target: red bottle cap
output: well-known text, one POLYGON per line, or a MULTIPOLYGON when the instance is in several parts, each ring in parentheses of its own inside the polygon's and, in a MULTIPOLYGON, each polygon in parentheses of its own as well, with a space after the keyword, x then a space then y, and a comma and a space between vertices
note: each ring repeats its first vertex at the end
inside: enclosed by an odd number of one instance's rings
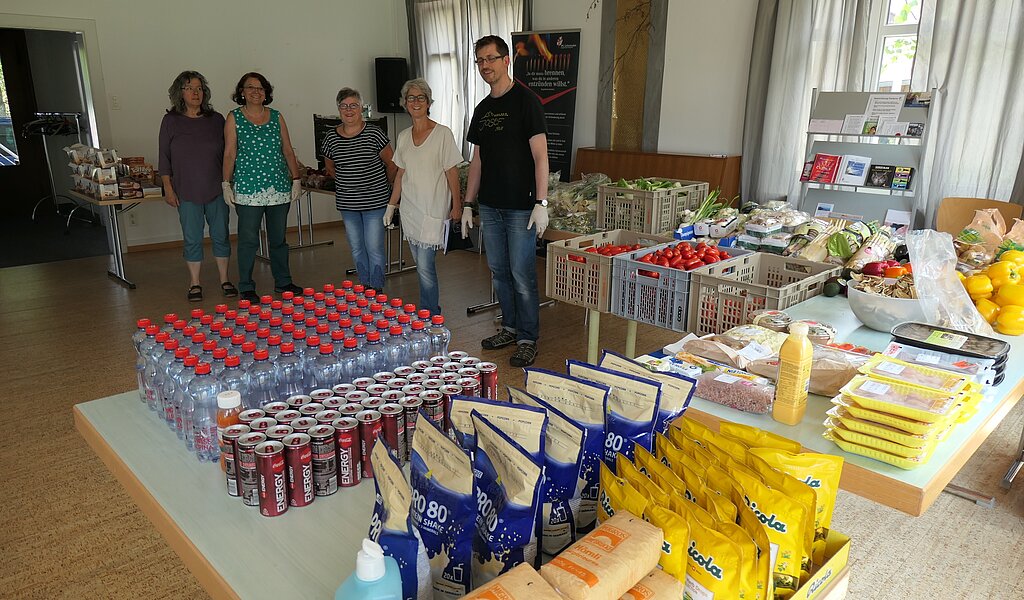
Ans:
POLYGON ((206 337, 205 333, 201 332, 197 332, 192 334, 191 339, 192 343, 197 344, 201 344, 206 341, 206 337))
POLYGON ((213 350, 213 357, 216 359, 222 359, 220 360, 226 359, 228 353, 227 348, 222 347, 218 347, 213 350))
POLYGON ((307 347, 318 347, 320 344, 320 340, 319 336, 313 335, 306 338, 306 343, 307 347))
POLYGON ((245 338, 244 334, 234 334, 231 339, 231 343, 234 345, 240 345, 245 342, 245 338))
MULTIPOLYGON (((199 362, 199 357, 194 355, 189 354, 183 358, 184 366, 189 367, 196 367, 199 362)), ((206 370, 209 372, 209 369, 206 370)))
POLYGON ((426 309, 421 309, 417 312, 417 316, 422 320, 428 320, 430 317, 430 311, 426 309))
POLYGON ((214 316, 209 314, 203 314, 200 319, 201 324, 205 326, 210 326, 213 322, 214 316))
POLYGON ((411 316, 408 314, 403 313, 397 317, 400 324, 409 324, 412 320, 411 316))
POLYGON ((238 311, 234 309, 230 309, 224 312, 224 316, 225 320, 234 320, 238 315, 238 311))
POLYGON ((361 323, 365 325, 368 324, 372 324, 374 321, 374 317, 372 314, 366 313, 368 314, 363 314, 361 317, 361 323))
POLYGON ((189 349, 184 347, 179 347, 174 350, 174 355, 175 359, 183 359, 190 354, 189 349))
POLYGON ((283 305, 282 301, 278 300, 275 300, 271 302, 271 310, 274 311, 278 311, 282 309, 283 305))
POLYGON ((274 299, 271 295, 264 295, 260 297, 260 303, 263 304, 268 305, 272 303, 274 299))
POLYGON ((270 326, 270 327, 274 328, 281 327, 284 320, 280 317, 272 317, 269 322, 270 326))
POLYGON ((339 326, 344 329, 347 329, 352 327, 352 321, 350 318, 346 317, 345 318, 341 318, 339 321, 339 326))
POLYGON ((177 315, 174 313, 168 313, 163 316, 164 323, 169 324, 173 324, 177 319, 177 315))
POLYGON ((247 322, 244 328, 247 333, 251 333, 257 331, 258 327, 258 323, 256 322, 247 322))
POLYGON ((353 330, 356 335, 365 335, 367 331, 367 330, 366 326, 362 324, 359 324, 354 326, 353 330))
POLYGON ((244 342, 242 345, 242 352, 247 353, 251 353, 256 351, 256 344, 253 342, 244 342))
POLYGON ((395 319, 397 315, 397 311, 392 308, 388 308, 384 310, 384 315, 386 319, 391 320, 395 319))
POLYGON ((295 348, 294 343, 292 342, 285 342, 281 344, 280 351, 283 353, 293 353, 295 348))
POLYGON ((369 305, 369 301, 365 298, 359 298, 356 302, 357 307, 361 309, 366 309, 369 305))
POLYGON ((204 313, 203 309, 199 308, 195 308, 190 311, 190 315, 192 319, 196 319, 201 318, 204 313))
POLYGON ((151 323, 150 319, 146 318, 141 318, 137 320, 137 327, 140 328, 144 329, 150 326, 152 324, 151 323))
POLYGON ((164 347, 165 351, 175 351, 178 347, 178 341, 175 339, 167 339, 164 343, 164 347))
POLYGON ((397 310, 403 306, 402 298, 397 297, 393 297, 389 302, 391 307, 397 310))
POLYGON ((225 358, 225 367, 235 367, 239 366, 240 362, 240 358, 236 355, 230 355, 225 358))
POLYGON ((389 321, 385 319, 381 319, 376 321, 376 325, 377 329, 382 329, 386 330, 389 329, 390 325, 389 321))
POLYGON ((247 300, 243 299, 238 302, 238 309, 241 310, 247 310, 249 309, 251 304, 249 300, 247 300))
POLYGON ((221 339, 226 338, 230 342, 233 335, 233 329, 225 326, 220 329, 219 336, 221 339))
POLYGON ((367 333, 367 340, 371 342, 376 342, 380 340, 380 336, 379 332, 375 331, 370 331, 372 332, 367 333))
POLYGON ((403 328, 399 325, 395 325, 390 327, 389 332, 391 336, 399 336, 403 334, 403 328))
POLYGON ((145 332, 147 336, 153 335, 154 336, 160 333, 158 325, 149 325, 145 327, 145 332))
POLYGON ((201 362, 196 365, 196 375, 202 375, 209 374, 211 370, 211 365, 205 362, 201 362))
POLYGON ((217 340, 206 340, 203 344, 202 348, 204 352, 213 352, 217 347, 217 340))
POLYGON ((323 292, 326 294, 331 294, 335 291, 335 287, 334 284, 329 283, 325 283, 323 287, 323 292))
POLYGON ((425 325, 422 321, 417 320, 412 322, 412 329, 415 330, 420 330, 424 329, 425 325))
POLYGON ((255 352, 254 356, 255 360, 267 360, 269 356, 268 350, 264 349, 260 349, 255 352))
POLYGON ((293 322, 288 322, 281 325, 282 332, 292 334, 295 330, 295 326, 293 322))
POLYGON ((305 287, 307 288, 303 288, 303 296, 312 297, 315 293, 315 289, 311 287, 305 287))
POLYGON ((323 344, 319 346, 319 353, 322 355, 328 354, 332 354, 334 350, 332 344, 328 343, 327 344, 323 344))
POLYGON ((415 313, 416 309, 415 305, 411 303, 408 303, 404 305, 403 309, 405 313, 410 314, 410 315, 415 313))
POLYGON ((182 331, 183 335, 188 338, 191 338, 196 332, 196 328, 192 326, 186 326, 182 331))
POLYGON ((443 325, 445 321, 444 317, 441 315, 434 315, 431 320, 432 324, 437 325, 443 325))
MULTIPOLYGON (((155 339, 157 343, 164 344, 170 339, 168 332, 157 332, 155 339)), ((175 344, 177 343, 175 339, 175 344)))
POLYGON ((173 328, 176 330, 182 330, 186 327, 187 323, 184 319, 178 319, 173 322, 173 328))
POLYGON ((354 348, 358 346, 358 342, 355 338, 349 337, 344 339, 344 347, 348 349, 349 348, 354 348))
POLYGON ((345 337, 345 333, 342 329, 337 329, 330 332, 330 336, 333 342, 343 342, 345 337))
POLYGON ((277 346, 281 344, 282 338, 280 335, 269 335, 267 342, 269 346, 277 346))
POLYGON ((352 289, 354 283, 350 280, 344 280, 341 284, 342 289, 352 289))
POLYGON ((215 307, 215 312, 220 315, 224 315, 228 310, 228 305, 226 304, 217 304, 215 307))
POLYGON ((298 341, 303 341, 306 337, 306 329, 297 329, 292 333, 293 340, 298 341))
POLYGON ((287 301, 291 301, 294 297, 294 293, 290 291, 287 291, 282 293, 282 300, 287 301))

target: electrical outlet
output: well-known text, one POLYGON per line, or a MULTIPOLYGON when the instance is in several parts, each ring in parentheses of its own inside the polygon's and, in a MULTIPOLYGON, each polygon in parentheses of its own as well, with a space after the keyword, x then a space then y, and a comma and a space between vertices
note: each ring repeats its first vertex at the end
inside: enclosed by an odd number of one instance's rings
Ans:
POLYGON ((129 213, 128 218, 128 224, 131 226, 136 226, 137 224, 137 218, 135 214, 131 213, 129 213))
POLYGON ((111 110, 120 110, 121 106, 120 97, 116 95, 111 95, 111 110))

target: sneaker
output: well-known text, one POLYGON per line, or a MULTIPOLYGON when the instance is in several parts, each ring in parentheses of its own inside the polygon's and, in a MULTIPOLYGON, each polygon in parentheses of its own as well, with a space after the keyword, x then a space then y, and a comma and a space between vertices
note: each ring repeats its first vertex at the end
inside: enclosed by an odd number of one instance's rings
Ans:
POLYGON ((481 340, 481 344, 484 349, 492 350, 502 348, 512 344, 516 342, 516 337, 514 333, 504 328, 497 334, 481 340))
POLYGON ((291 292, 296 295, 301 296, 304 289, 292 283, 287 284, 287 285, 279 287, 275 287, 275 292, 278 293, 291 292))
POLYGON ((537 348, 535 343, 519 343, 516 350, 510 357, 510 365, 514 367, 528 367, 534 363, 537 353, 537 348))
POLYGON ((260 301, 260 296, 253 290, 249 290, 240 292, 240 300, 247 300, 251 303, 256 303, 257 305, 260 301))

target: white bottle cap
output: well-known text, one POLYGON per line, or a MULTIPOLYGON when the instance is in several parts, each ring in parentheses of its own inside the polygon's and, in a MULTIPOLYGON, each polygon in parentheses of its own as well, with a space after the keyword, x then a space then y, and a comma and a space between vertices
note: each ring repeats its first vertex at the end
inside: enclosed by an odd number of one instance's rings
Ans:
POLYGON ((362 549, 357 553, 356 566, 356 577, 360 580, 366 582, 376 581, 384 577, 386 569, 383 550, 379 544, 369 539, 364 539, 362 543, 362 549))
POLYGON ((798 322, 799 323, 792 323, 789 327, 789 333, 793 335, 807 337, 809 329, 807 324, 798 322))
POLYGON ((218 393, 217 398, 218 408, 227 410, 241 406, 241 396, 239 392, 235 390, 229 390, 218 393))

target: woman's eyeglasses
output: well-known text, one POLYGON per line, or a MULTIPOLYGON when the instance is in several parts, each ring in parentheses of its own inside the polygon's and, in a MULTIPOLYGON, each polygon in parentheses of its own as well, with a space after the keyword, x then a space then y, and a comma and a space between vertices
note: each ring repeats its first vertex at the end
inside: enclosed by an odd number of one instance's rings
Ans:
POLYGON ((497 55, 499 56, 485 57, 478 58, 474 61, 477 66, 482 66, 486 64, 491 64, 508 55, 497 55))
POLYGON ((261 92, 261 93, 265 91, 263 87, 252 86, 246 85, 248 86, 244 86, 244 90, 252 92, 253 91, 257 92, 261 92))
POLYGON ((428 99, 426 95, 409 95, 405 97, 407 103, 417 102, 420 103, 426 102, 428 99))
POLYGON ((195 92, 201 92, 203 91, 202 87, 196 87, 186 86, 181 88, 182 91, 190 93, 195 92))
POLYGON ((338 104, 338 108, 342 110, 359 110, 362 108, 360 104, 353 103, 351 104, 338 104))

